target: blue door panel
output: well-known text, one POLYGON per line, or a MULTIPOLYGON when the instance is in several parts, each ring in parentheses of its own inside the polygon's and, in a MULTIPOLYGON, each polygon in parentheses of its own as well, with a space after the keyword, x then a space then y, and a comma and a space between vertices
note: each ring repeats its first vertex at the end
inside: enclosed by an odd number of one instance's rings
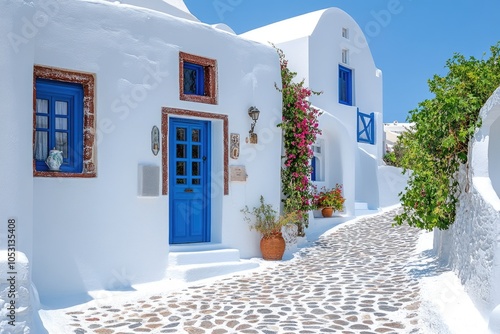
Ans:
POLYGON ((210 123, 206 121, 191 120, 171 118, 169 130, 169 163, 170 225, 170 243, 174 244, 185 243, 197 243, 210 241, 210 196, 206 196, 210 193, 210 123))

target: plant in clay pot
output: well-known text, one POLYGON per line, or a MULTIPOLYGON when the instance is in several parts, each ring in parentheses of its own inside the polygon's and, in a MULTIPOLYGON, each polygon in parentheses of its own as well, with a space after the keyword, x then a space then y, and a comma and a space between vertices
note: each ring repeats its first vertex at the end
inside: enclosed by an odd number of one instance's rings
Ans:
POLYGON ((336 184, 335 188, 329 189, 323 187, 319 193, 315 194, 316 207, 321 210, 324 217, 331 217, 334 211, 342 211, 345 199, 342 195, 342 185, 336 184))
POLYGON ((293 212, 281 215, 269 204, 265 203, 263 195, 260 198, 260 205, 251 209, 251 210, 246 206, 241 211, 245 217, 245 221, 249 224, 251 229, 261 233, 262 237, 260 244, 262 255, 264 260, 281 260, 283 256, 286 247, 286 243, 282 234, 282 227, 286 226, 290 224, 295 224, 300 218, 298 214, 293 212))

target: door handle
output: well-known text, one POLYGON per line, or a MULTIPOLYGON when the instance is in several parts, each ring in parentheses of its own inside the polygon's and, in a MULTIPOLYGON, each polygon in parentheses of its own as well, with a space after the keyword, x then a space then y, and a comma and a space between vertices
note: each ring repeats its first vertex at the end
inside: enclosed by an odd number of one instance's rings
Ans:
POLYGON ((192 193, 193 191, 193 189, 191 188, 187 188, 183 191, 187 193, 192 193))

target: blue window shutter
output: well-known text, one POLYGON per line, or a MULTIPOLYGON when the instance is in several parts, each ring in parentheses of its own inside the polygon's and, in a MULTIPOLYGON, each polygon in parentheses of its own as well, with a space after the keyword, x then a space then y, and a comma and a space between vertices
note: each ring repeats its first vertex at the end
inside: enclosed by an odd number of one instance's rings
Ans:
POLYGON ((352 105, 352 70, 340 65, 339 66, 339 80, 338 84, 339 88, 339 103, 348 105, 352 105))
POLYGON ((314 156, 311 160, 311 165, 312 169, 311 176, 311 181, 317 181, 317 165, 316 167, 317 162, 317 158, 315 157, 314 156))
POLYGON ((205 96, 205 68, 201 65, 191 63, 187 62, 184 62, 183 68, 184 74, 183 72, 184 80, 184 94, 196 95, 205 96))
MULTIPOLYGON (((36 100, 46 100, 48 106, 47 113, 36 113, 36 117, 47 117, 46 125, 41 126, 37 123, 36 132, 42 132, 47 134, 46 149, 56 148, 64 151, 64 156, 63 163, 60 168, 61 172, 77 173, 81 173, 83 169, 83 148, 84 144, 83 131, 83 99, 84 93, 82 84, 62 82, 44 79, 36 79, 36 100), (62 113, 56 106, 66 106, 66 108, 62 108, 62 113)), ((45 163, 45 157, 35 156, 36 171, 49 171, 48 167, 45 163)))

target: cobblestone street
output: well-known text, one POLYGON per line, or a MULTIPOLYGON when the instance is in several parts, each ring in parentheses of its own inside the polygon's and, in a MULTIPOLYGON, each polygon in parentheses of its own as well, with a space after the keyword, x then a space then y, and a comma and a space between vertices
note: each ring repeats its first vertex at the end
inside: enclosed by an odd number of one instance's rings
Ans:
POLYGON ((371 217, 363 218, 354 223, 349 223, 322 237, 310 247, 301 249, 293 259, 266 270, 219 280, 215 284, 192 286, 182 290, 163 294, 159 292, 149 297, 124 304, 120 307, 101 305, 84 309, 66 311, 67 324, 60 333, 98 333, 102 334, 147 333, 351 333, 419 333, 419 283, 417 278, 411 277, 407 265, 413 255, 420 232, 409 227, 391 227, 396 210, 371 217))

